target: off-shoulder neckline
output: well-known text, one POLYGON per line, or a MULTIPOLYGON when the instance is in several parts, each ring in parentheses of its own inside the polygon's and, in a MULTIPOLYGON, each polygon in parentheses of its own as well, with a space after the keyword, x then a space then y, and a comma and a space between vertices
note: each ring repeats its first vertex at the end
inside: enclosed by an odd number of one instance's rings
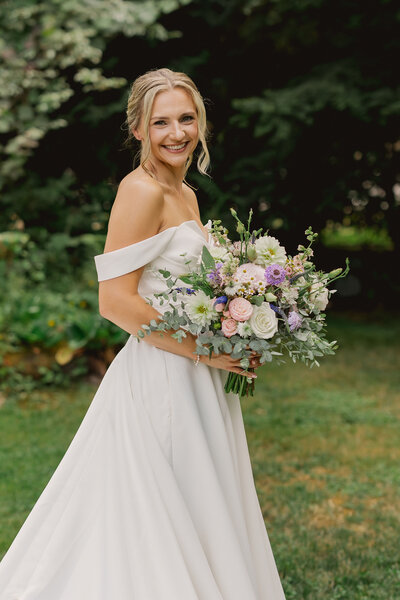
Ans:
POLYGON ((151 239, 151 238, 161 234, 171 229, 176 229, 180 227, 185 224, 192 223, 196 224, 203 237, 205 241, 207 241, 205 237, 204 236, 204 232, 202 228, 204 228, 204 227, 203 223, 201 228, 200 225, 195 219, 191 219, 191 220, 184 221, 178 225, 174 226, 170 226, 170 227, 163 230, 154 235, 149 238, 144 238, 147 239, 151 239))
POLYGON ((161 231, 154 235, 139 241, 110 251, 105 252, 104 251, 102 255, 104 256, 108 254, 115 254, 128 248, 142 243, 160 236, 165 233, 172 230, 177 229, 186 224, 194 223, 197 227, 197 228, 203 239, 205 244, 209 242, 206 239, 202 230, 199 224, 194 218, 190 220, 184 221, 178 225, 169 227, 161 231))

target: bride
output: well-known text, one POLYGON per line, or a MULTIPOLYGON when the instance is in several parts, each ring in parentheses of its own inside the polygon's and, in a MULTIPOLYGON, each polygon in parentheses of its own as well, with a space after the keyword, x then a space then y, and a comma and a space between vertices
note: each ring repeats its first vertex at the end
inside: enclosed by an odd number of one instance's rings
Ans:
MULTIPOLYGON (((130 134, 140 141, 140 165, 122 180, 111 211, 104 253, 94 257, 99 281, 99 313, 131 334, 109 367, 72 442, 0 564, 0 600, 281 600, 285 598, 255 489, 239 398, 223 391, 228 371, 243 372, 238 361, 225 354, 211 357, 195 354, 195 337, 189 333, 180 343, 167 331, 162 337, 154 331, 139 343, 135 336, 141 325, 159 317, 164 307, 144 300, 164 288, 157 269, 166 268, 176 277, 184 273, 189 261, 196 261, 204 245, 210 243, 207 228, 202 225, 195 193, 184 181, 195 150, 201 146, 196 168, 205 175, 209 164, 205 106, 197 87, 187 75, 167 69, 151 70, 134 81, 128 102, 127 118, 130 134)), ((251 367, 260 367, 258 354, 253 356, 251 367)))

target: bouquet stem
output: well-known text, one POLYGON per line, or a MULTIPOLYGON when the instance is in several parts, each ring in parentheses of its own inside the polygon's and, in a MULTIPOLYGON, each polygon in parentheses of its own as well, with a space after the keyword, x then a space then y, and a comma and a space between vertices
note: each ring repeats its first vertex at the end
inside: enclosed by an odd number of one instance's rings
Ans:
MULTIPOLYGON (((247 396, 253 396, 254 392, 255 382, 253 377, 250 384, 247 380, 247 376, 241 375, 233 372, 229 372, 227 380, 225 384, 224 389, 226 393, 230 393, 230 392, 238 394, 240 398, 247 396)), ((248 369, 249 372, 253 372, 253 369, 248 369)))

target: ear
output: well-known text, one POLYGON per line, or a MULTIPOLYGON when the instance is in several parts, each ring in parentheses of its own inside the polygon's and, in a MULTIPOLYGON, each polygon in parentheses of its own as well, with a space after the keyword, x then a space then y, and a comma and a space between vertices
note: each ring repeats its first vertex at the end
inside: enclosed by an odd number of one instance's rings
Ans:
POLYGON ((139 130, 135 129, 132 128, 132 133, 137 140, 141 141, 142 139, 141 134, 140 136, 139 130))

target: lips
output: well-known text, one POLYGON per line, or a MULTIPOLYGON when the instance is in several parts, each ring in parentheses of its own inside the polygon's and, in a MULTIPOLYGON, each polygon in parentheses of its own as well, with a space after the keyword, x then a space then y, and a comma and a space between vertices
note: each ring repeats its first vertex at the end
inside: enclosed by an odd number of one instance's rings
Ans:
POLYGON ((184 152, 189 143, 189 140, 185 142, 180 144, 170 145, 163 145, 163 149, 164 147, 168 152, 176 154, 176 153, 180 153, 184 152))

